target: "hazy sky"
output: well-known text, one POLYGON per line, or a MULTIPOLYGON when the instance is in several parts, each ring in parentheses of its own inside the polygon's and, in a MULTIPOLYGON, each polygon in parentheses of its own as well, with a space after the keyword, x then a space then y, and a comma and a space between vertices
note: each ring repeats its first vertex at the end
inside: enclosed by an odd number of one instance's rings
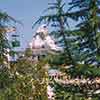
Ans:
POLYGON ((28 44, 26 43, 31 40, 33 32, 32 25, 32 23, 36 21, 36 17, 37 19, 42 13, 44 9, 48 7, 48 2, 53 0, 0 0, 0 10, 7 12, 9 15, 20 21, 24 24, 24 27, 20 27, 19 31, 21 35, 22 47, 24 47, 28 44), (22 39, 22 35, 23 33, 24 37, 22 39))

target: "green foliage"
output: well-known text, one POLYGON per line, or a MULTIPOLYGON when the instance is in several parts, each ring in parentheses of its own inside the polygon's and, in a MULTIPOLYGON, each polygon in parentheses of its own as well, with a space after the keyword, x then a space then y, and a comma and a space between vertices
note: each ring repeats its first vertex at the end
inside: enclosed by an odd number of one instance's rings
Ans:
MULTIPOLYGON (((44 11, 50 11, 48 10, 54 11, 54 14, 51 13, 40 17, 38 21, 36 21, 35 26, 38 22, 38 24, 46 22, 48 25, 49 23, 52 28, 52 26, 57 28, 57 31, 54 31, 49 34, 51 34, 55 36, 57 40, 57 43, 63 47, 64 48, 64 52, 62 53, 58 53, 54 55, 48 54, 47 57, 40 59, 40 61, 36 62, 33 61, 32 57, 32 53, 31 49, 27 48, 25 52, 25 56, 19 59, 15 62, 12 62, 8 63, 6 54, 8 53, 7 49, 9 48, 10 50, 10 46, 6 37, 6 32, 5 27, 9 27, 8 23, 12 21, 15 22, 17 21, 5 13, 0 12, 0 100, 48 100, 47 95, 48 76, 47 71, 45 67, 48 62, 51 66, 51 69, 53 66, 57 66, 65 65, 70 67, 68 68, 60 67, 56 69, 58 69, 63 72, 70 76, 72 78, 79 76, 79 77, 90 78, 100 77, 100 67, 99 69, 100 63, 97 61, 100 61, 100 42, 99 44, 100 38, 100 32, 98 31, 100 28, 100 15, 99 17, 100 9, 100 1, 98 0, 72 0, 69 4, 68 8, 69 7, 68 11, 65 11, 64 7, 66 7, 66 3, 63 2, 63 0, 55 0, 55 2, 53 3, 49 3, 49 7, 44 11), (75 26, 75 30, 70 30, 69 25, 68 18, 70 18, 75 21, 81 21, 75 26), (96 61, 96 64, 93 64, 94 61, 96 61), (75 65, 71 67, 70 66, 70 65, 75 65)), ((89 95, 87 95, 87 93, 88 87, 83 87, 72 85, 63 85, 54 81, 53 83, 55 90, 55 100, 87 100, 89 99, 89 95)), ((100 96, 98 95, 99 94, 91 96, 93 100, 99 100, 100 96)), ((19 41, 14 41, 12 45, 13 45, 13 47, 19 46, 19 41)), ((10 52, 13 56, 16 52, 10 52)), ((93 86, 91 89, 92 90, 93 86)))
POLYGON ((81 23, 77 25, 80 29, 81 30, 84 32, 85 32, 85 37, 87 37, 89 41, 90 47, 92 48, 94 47, 99 48, 98 39, 96 38, 99 38, 98 29, 99 29, 99 25, 100 21, 98 20, 100 19, 99 12, 100 14, 99 9, 100 11, 99 6, 99 0, 90 0, 88 3, 87 0, 82 1, 80 0, 71 0, 73 1, 69 3, 71 6, 69 10, 70 11, 76 8, 78 8, 78 11, 74 11, 74 15, 72 16, 75 16, 78 20, 79 18, 83 19, 79 22, 81 23))
MULTIPOLYGON (((55 87, 56 91, 55 90, 56 95, 55 99, 58 100, 89 100, 89 98, 92 100, 99 100, 100 96, 99 95, 97 96, 98 95, 93 95, 89 97, 87 96, 86 91, 84 93, 82 88, 81 90, 79 86, 67 85, 67 86, 57 83, 55 83, 55 87)), ((83 88, 85 88, 84 85, 83 88)))
MULTIPOLYGON (((8 62, 7 55, 7 54, 11 54, 13 56, 17 52, 11 52, 11 48, 12 49, 9 44, 9 40, 8 42, 6 35, 6 31, 5 28, 10 26, 7 24, 10 23, 12 21, 16 22, 13 18, 9 16, 5 13, 0 12, 0 100, 47 100, 47 73, 44 67, 45 65, 46 64, 42 62, 36 63, 33 62, 32 59, 30 61, 30 56, 32 56, 32 52, 31 51, 27 49, 25 53, 25 57, 17 60, 16 62, 8 62), (9 48, 10 52, 6 50, 8 50, 9 48)), ((14 46, 18 46, 19 44, 20 43, 16 44, 15 42, 14 46)))
POLYGON ((92 78, 96 77, 100 77, 100 68, 96 68, 95 66, 81 65, 79 65, 75 68, 71 68, 66 71, 68 73, 73 77, 82 76, 86 78, 91 77, 92 78))
MULTIPOLYGON (((42 16, 40 16, 40 18, 35 24, 43 22, 47 22, 48 25, 48 23, 52 26, 57 27, 58 30, 50 33, 56 37, 58 41, 57 42, 64 47, 64 53, 59 55, 51 56, 48 57, 48 61, 51 65, 51 69, 54 65, 58 66, 62 64, 69 65, 74 65, 74 67, 69 67, 68 69, 62 68, 61 67, 61 71, 63 71, 70 75, 70 76, 74 78, 78 76, 81 77, 81 76, 87 78, 93 78, 99 76, 100 78, 100 68, 96 68, 100 66, 98 59, 99 60, 100 60, 99 57, 99 38, 100 36, 98 31, 99 29, 99 16, 100 11, 99 6, 100 3, 99 0, 72 0, 70 1, 68 11, 65 11, 64 9, 65 3, 63 3, 63 0, 55 0, 55 2, 49 4, 49 7, 46 11, 50 10, 55 12, 53 13, 55 14, 49 14, 42 16), (70 18, 75 21, 79 21, 79 22, 75 27, 75 31, 74 29, 72 30, 69 29, 69 25, 68 18, 70 18), (70 37, 78 37, 74 40, 70 39, 70 37), (51 60, 49 57, 53 58, 51 60), (65 30, 68 29, 67 31, 65 30)), ((54 85, 55 89, 56 97, 57 100, 88 100, 88 97, 86 93, 84 96, 84 93, 80 95, 79 87, 77 87, 73 86, 69 87, 66 85, 59 85, 59 83, 55 83, 54 85), (74 94, 77 92, 79 95, 74 94)), ((92 97, 93 100, 97 100, 99 99, 99 95, 96 97, 92 97)), ((83 90, 85 89, 83 88, 82 88, 83 90)))
POLYGON ((42 67, 46 64, 44 64, 40 62, 38 64, 34 65, 33 64, 33 63, 26 60, 22 60, 17 63, 19 64, 15 66, 17 66, 16 70, 19 74, 20 76, 21 74, 21 78, 19 80, 24 84, 25 84, 26 89, 25 90, 21 90, 25 88, 20 88, 21 91, 18 92, 21 93, 28 97, 28 98, 31 97, 34 99, 43 100, 47 100, 46 92, 47 86, 47 75, 46 70, 42 67), (31 95, 28 95, 29 94, 31 95))
POLYGON ((47 100, 47 81, 48 83, 47 76, 48 78, 47 73, 44 67, 42 67, 46 65, 44 64, 46 63, 40 62, 36 64, 35 64, 31 61, 25 58, 21 59, 20 59, 15 63, 16 62, 12 62, 10 66, 11 68, 9 71, 8 69, 4 71, 4 69, 0 75, 0 79, 1 79, 0 83, 0 87, 1 91, 0 94, 0 98, 3 100, 30 100, 28 99, 37 100, 47 100), (3 91, 3 95, 2 93, 3 91))
POLYGON ((11 48, 10 47, 9 43, 7 39, 6 32, 6 28, 9 27, 9 23, 14 22, 18 22, 16 20, 7 14, 3 12, 0 12, 0 64, 4 64, 4 60, 6 63, 7 59, 7 56, 5 55, 9 52, 6 50, 11 48))

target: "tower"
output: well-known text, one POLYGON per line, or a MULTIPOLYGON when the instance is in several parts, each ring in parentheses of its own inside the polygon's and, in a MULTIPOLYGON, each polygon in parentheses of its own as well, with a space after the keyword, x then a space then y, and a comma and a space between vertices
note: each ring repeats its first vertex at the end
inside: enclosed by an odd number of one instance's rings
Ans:
POLYGON ((56 44, 54 39, 49 35, 47 26, 44 24, 40 26, 37 30, 34 36, 33 37, 32 41, 29 43, 29 47, 30 47, 33 53, 33 58, 39 59, 42 55, 43 57, 49 53, 55 53, 59 51, 62 51, 62 47, 60 47, 56 44))

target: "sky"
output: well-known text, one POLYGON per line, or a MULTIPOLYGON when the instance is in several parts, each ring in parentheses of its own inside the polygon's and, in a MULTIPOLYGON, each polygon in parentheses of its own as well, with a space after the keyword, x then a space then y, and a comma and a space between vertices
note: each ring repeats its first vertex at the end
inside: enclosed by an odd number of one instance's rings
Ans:
MULTIPOLYGON (((9 15, 16 19, 17 20, 22 22, 23 24, 23 26, 17 24, 17 26, 16 24, 18 30, 17 34, 21 34, 20 35, 21 46, 20 49, 26 48, 28 44, 31 40, 33 35, 36 30, 37 29, 32 29, 32 25, 39 17, 40 16, 42 15, 44 10, 47 8, 48 8, 48 3, 55 1, 53 0, 0 0, 0 10, 4 11, 2 12, 7 12, 8 14, 9 15)), ((71 27, 73 24, 73 22, 70 22, 71 25, 72 23, 71 27)), ((67 0, 67 2, 69 1, 71 0, 67 0)))
MULTIPOLYGON (((19 28, 18 32, 20 32, 17 34, 20 34, 21 46, 21 48, 25 48, 26 47, 28 42, 32 39, 34 29, 33 31, 32 27, 32 23, 34 23, 39 17, 42 13, 44 9, 48 7, 48 4, 49 0, 4 0, 0 0, 0 10, 1 10, 8 13, 8 14, 17 20, 22 22, 24 26, 18 25, 18 30, 19 28)), ((50 0, 51 1, 53 0, 50 0)))

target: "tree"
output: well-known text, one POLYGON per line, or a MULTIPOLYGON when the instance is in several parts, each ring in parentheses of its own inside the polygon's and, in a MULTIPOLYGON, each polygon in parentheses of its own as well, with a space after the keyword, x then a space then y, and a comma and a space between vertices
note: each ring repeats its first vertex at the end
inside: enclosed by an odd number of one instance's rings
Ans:
MULTIPOLYGON (((64 12, 63 8, 65 4, 62 4, 62 0, 56 0, 56 3, 50 3, 50 5, 54 5, 47 9, 50 10, 55 10, 55 14, 45 15, 47 16, 41 16, 40 19, 34 24, 39 23, 44 21, 48 22, 52 22, 54 27, 58 25, 59 29, 59 31, 54 32, 61 38, 60 43, 62 43, 65 48, 65 51, 63 57, 60 54, 58 58, 57 56, 49 63, 53 63, 51 64, 53 67, 53 64, 57 66, 56 69, 57 68, 62 70, 62 71, 66 73, 65 77, 70 76, 70 78, 66 80, 68 80, 69 81, 62 80, 61 82, 54 80, 53 84, 55 88, 56 98, 58 100, 62 99, 64 100, 68 99, 77 100, 81 100, 79 99, 85 100, 89 98, 89 97, 93 99, 98 99, 100 98, 99 95, 100 93, 95 94, 97 87, 94 87, 97 83, 95 85, 91 84, 90 86, 89 82, 92 82, 92 80, 96 81, 95 80, 96 77, 100 77, 99 70, 100 72, 100 69, 94 67, 97 66, 99 66, 99 62, 97 65, 96 64, 92 65, 94 62, 94 58, 96 59, 97 55, 98 57, 97 50, 98 52, 98 47, 97 38, 99 35, 98 28, 99 30, 98 24, 99 26, 99 22, 97 19, 99 18, 97 12, 99 12, 99 10, 97 10, 98 6, 97 6, 99 2, 95 0, 72 0, 72 2, 70 4, 72 5, 69 9, 68 11, 64 12), (66 22, 68 17, 69 18, 70 18, 77 21, 80 21, 80 24, 77 25, 78 29, 76 30, 68 30, 66 33, 66 28, 65 24, 69 24, 66 22), (71 68, 72 67, 65 68, 60 66, 59 68, 58 65, 60 65, 60 63, 56 63, 60 61, 59 59, 60 57, 62 61, 62 58, 65 59, 69 58, 71 62, 70 64, 72 64, 76 66, 77 67, 71 68), (77 37, 75 41, 72 42, 79 42, 77 44, 68 41, 69 37, 67 38, 66 36, 70 35, 67 33, 70 33, 77 37), (84 80, 87 82, 83 84, 78 84, 82 81, 84 80), (74 60, 73 57, 75 54, 76 52, 77 53, 77 57, 76 55, 74 60), (80 59, 76 60, 78 56, 79 58, 80 59), (72 83, 74 84, 70 84, 70 80, 72 83), (74 83, 74 81, 77 81, 77 83, 74 83), (76 8, 73 10, 74 6, 76 8), (97 13, 94 15, 95 11, 97 13), (72 52, 75 51, 75 53, 72 52), (55 60, 56 57, 56 62, 55 60), (86 63, 81 63, 84 62, 86 63), (66 83, 69 82, 68 84, 66 83), (81 21, 80 19, 81 17, 81 21)), ((61 62, 64 64, 68 61, 66 59, 65 62, 61 62)), ((53 32, 52 32, 53 34, 55 33, 53 32)), ((68 64, 67 62, 66 66, 68 64)))
POLYGON ((14 75, 14 80, 15 80, 13 84, 12 88, 9 88, 11 91, 10 95, 8 90, 8 94, 9 94, 7 98, 12 98, 16 100, 29 100, 27 99, 36 100, 47 100, 47 73, 44 67, 42 67, 46 65, 42 62, 34 63, 34 60, 33 62, 31 58, 31 60, 27 58, 30 58, 26 56, 24 58, 20 58, 16 63, 12 63, 13 70, 12 72, 14 75))
POLYGON ((60 82, 63 84, 55 83, 57 84, 56 88, 58 92, 56 92, 58 96, 58 100, 60 98, 65 98, 62 95, 65 95, 66 98, 69 99, 70 99, 71 95, 75 97, 71 100, 78 100, 82 99, 85 100, 89 98, 95 100, 100 98, 99 96, 100 92, 99 92, 96 94, 95 95, 97 89, 96 88, 98 87, 93 87, 96 85, 91 84, 90 86, 89 84, 90 81, 91 83, 96 80, 94 79, 97 77, 99 77, 100 79, 100 75, 96 73, 99 73, 100 68, 94 68, 97 66, 99 67, 100 65, 98 59, 97 61, 98 53, 98 44, 99 32, 98 33, 99 27, 99 1, 97 0, 72 0, 71 4, 71 8, 70 6, 68 13, 70 13, 70 18, 74 19, 73 20, 79 21, 81 22, 77 25, 78 29, 77 31, 75 30, 72 31, 76 31, 75 33, 77 34, 78 32, 81 34, 77 35, 81 38, 78 40, 80 40, 79 44, 81 50, 80 51, 80 57, 84 59, 83 60, 85 63, 84 62, 82 66, 80 63, 80 65, 73 69, 69 69, 69 72, 68 71, 68 70, 65 72, 69 73, 71 74, 69 75, 75 79, 72 80, 73 82, 73 86, 71 83, 70 86, 66 83, 64 85, 64 82, 66 82, 71 81, 69 80, 60 82), (88 77, 89 81, 88 83, 88 80, 86 80, 87 86, 85 84, 81 86, 82 82, 79 86, 79 81, 84 78, 87 79, 88 77), (76 80, 78 79, 78 85, 74 85, 76 84, 74 81, 76 80), (95 62, 94 61, 98 64, 94 64, 93 63, 95 62), (61 93, 60 94, 58 94, 60 90, 61 93), (92 66, 91 67, 92 63, 94 65, 92 66), (78 75, 78 78, 75 78, 77 77, 78 75), (94 92, 89 92, 92 91, 94 92), (83 51, 83 55, 82 53, 83 51), (60 87, 61 89, 59 89, 60 87), (62 92, 61 90, 62 89, 62 92))
MULTIPOLYGON (((47 73, 44 67, 45 65, 43 61, 39 61, 38 63, 34 63, 34 61, 30 60, 30 56, 32 56, 32 51, 29 49, 28 49, 23 53, 25 56, 26 57, 22 57, 15 61, 10 62, 9 60, 8 62, 8 55, 15 53, 16 52, 12 52, 12 48, 7 38, 7 28, 8 30, 10 26, 11 28, 10 24, 15 23, 13 24, 17 23, 15 22, 20 23, 13 18, 7 14, 2 12, 0 12, 0 100, 34 100, 47 100, 47 73)), ((19 53, 18 51, 17 53, 19 53)))
POLYGON ((3 93, 2 92, 6 93, 7 91, 7 87, 9 87, 13 81, 12 77, 11 79, 11 74, 9 69, 9 65, 7 55, 9 53, 8 49, 10 49, 10 47, 7 37, 6 32, 6 28, 9 27, 9 23, 14 22, 14 23, 17 22, 17 21, 6 13, 2 12, 0 12, 0 90, 1 88, 0 95, 0 99, 4 100, 2 99, 3 93))
POLYGON ((1 65, 0 63, 1 67, 5 60, 6 62, 7 60, 7 56, 6 58, 7 50, 9 47, 10 47, 7 39, 6 33, 6 29, 4 28, 8 27, 7 24, 8 23, 12 21, 16 21, 11 17, 6 14, 7 13, 0 12, 0 61, 1 65))
POLYGON ((80 17, 81 19, 80 24, 77 25, 78 28, 79 26, 80 31, 84 32, 83 33, 83 37, 85 38, 86 41, 87 39, 88 44, 91 49, 92 50, 96 50, 96 54, 99 55, 99 41, 100 35, 99 31, 98 31, 100 27, 100 23, 99 19, 100 19, 99 15, 100 11, 99 6, 100 3, 99 0, 83 0, 85 1, 79 0, 72 0, 69 4, 72 6, 69 8, 69 12, 72 12, 72 10, 77 8, 80 10, 76 10, 72 13, 74 13, 71 17, 75 20, 79 20, 80 17))

